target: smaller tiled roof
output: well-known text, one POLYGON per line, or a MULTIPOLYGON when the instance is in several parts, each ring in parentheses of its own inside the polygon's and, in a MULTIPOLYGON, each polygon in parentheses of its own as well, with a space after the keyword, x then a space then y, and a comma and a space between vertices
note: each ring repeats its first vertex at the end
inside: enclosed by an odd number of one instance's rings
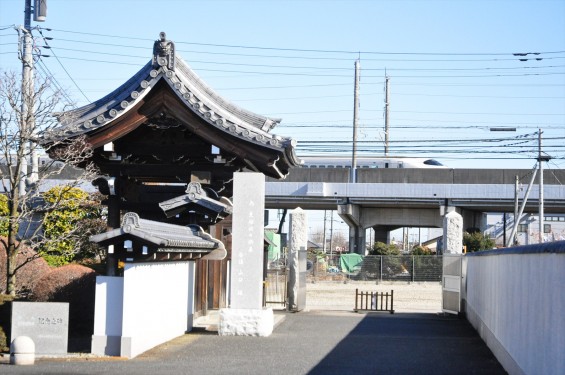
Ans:
POLYGON ((224 197, 217 199, 213 199, 207 196, 206 192, 198 182, 190 182, 187 187, 186 194, 168 200, 164 202, 159 203, 159 205, 167 217, 171 217, 184 210, 188 210, 190 206, 198 207, 199 209, 209 213, 217 218, 224 218, 232 213, 232 204, 230 200, 224 197))
POLYGON ((226 256, 226 251, 223 243, 204 231, 199 226, 183 226, 142 219, 135 212, 129 212, 124 215, 121 227, 109 231, 101 234, 91 236, 89 241, 100 243, 109 243, 114 242, 121 237, 132 237, 154 245, 157 252, 190 252, 190 251, 214 253, 212 257, 215 259, 222 259, 226 256))

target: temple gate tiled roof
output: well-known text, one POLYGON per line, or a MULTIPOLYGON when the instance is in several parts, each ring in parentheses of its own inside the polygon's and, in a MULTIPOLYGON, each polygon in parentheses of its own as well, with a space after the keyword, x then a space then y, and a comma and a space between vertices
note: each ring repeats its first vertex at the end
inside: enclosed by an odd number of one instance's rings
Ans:
POLYGON ((299 164, 299 160, 295 154, 295 141, 290 138, 276 135, 269 132, 282 120, 259 115, 239 107, 223 98, 211 88, 179 57, 174 54, 174 43, 165 39, 165 35, 161 32, 161 39, 155 42, 153 59, 123 85, 104 97, 90 104, 74 110, 57 114, 61 126, 46 134, 41 142, 48 146, 57 141, 85 135, 94 148, 100 147, 123 136, 151 118, 157 117, 160 111, 166 123, 172 117, 211 143, 242 159, 248 168, 262 172, 271 177, 283 178, 290 168, 299 164), (155 90, 167 91, 158 98, 147 99, 155 90), (239 142, 253 147, 238 147, 232 145, 239 142), (123 120, 129 116, 138 116, 132 120, 123 120), (209 130, 201 129, 204 123, 209 130), (123 126, 126 121, 129 125, 123 126))

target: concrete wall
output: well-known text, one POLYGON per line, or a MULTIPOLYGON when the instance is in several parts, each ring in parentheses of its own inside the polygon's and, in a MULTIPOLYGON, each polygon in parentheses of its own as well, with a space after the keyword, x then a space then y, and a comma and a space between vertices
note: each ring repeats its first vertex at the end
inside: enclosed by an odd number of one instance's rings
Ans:
POLYGON ((527 246, 469 254, 466 257, 466 271, 465 310, 468 319, 488 345, 501 363, 510 374, 565 374, 565 320, 562 315, 565 310, 565 294, 563 290, 565 283, 565 241, 527 246))

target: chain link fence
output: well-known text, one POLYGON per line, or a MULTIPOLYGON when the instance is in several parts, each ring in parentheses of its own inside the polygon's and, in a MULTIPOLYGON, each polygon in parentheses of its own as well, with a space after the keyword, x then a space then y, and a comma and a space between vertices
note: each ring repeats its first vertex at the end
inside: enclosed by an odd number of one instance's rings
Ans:
POLYGON ((416 282, 441 282, 442 274, 442 256, 428 255, 373 256, 364 256, 359 264, 352 269, 346 270, 341 267, 340 259, 340 255, 327 256, 321 257, 317 257, 311 260, 311 268, 309 274, 309 278, 313 281, 320 280, 337 280, 346 279, 364 281, 393 281, 416 282))

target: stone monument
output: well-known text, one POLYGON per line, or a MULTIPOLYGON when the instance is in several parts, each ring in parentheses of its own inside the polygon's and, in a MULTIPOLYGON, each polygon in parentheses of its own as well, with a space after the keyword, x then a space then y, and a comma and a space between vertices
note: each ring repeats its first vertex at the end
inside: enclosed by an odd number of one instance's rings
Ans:
POLYGON ((263 174, 250 172, 234 173, 232 235, 232 248, 230 282, 229 308, 220 309, 219 334, 226 336, 230 335, 247 336, 268 336, 273 332, 274 318, 272 309, 263 307, 263 273, 264 229, 263 223, 265 188, 265 178, 263 174))
POLYGON ((68 350, 69 303, 57 302, 12 302, 12 316, 11 337, 16 338, 22 336, 26 336, 30 338, 35 345, 35 354, 43 355, 62 354, 66 354, 68 350))

